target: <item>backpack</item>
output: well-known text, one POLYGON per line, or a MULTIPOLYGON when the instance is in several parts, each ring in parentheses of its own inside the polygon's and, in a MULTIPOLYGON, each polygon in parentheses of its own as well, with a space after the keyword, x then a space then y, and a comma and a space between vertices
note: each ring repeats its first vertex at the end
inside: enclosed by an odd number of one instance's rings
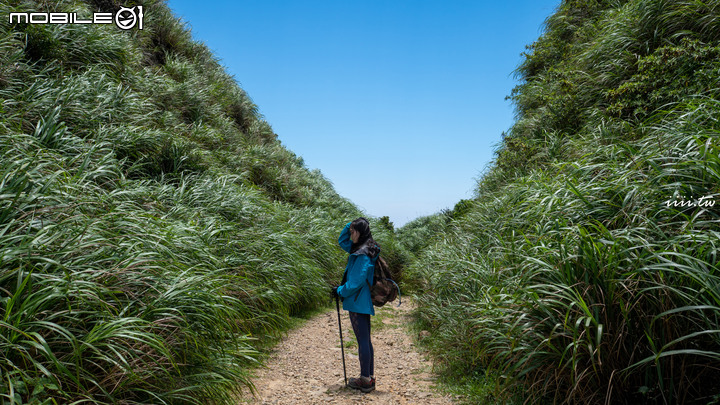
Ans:
MULTIPOLYGON (((387 264, 382 257, 378 257, 374 266, 374 276, 372 285, 368 284, 370 288, 371 298, 373 305, 377 307, 381 307, 387 303, 393 301, 400 296, 400 290, 398 285, 392 280, 392 276, 388 268, 387 264)), ((400 298, 398 306, 402 303, 400 298)))

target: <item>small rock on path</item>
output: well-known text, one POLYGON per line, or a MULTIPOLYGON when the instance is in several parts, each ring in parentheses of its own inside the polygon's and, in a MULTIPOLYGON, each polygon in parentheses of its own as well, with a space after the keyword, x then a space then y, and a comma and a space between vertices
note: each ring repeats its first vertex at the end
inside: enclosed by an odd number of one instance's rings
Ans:
MULTIPOLYGON (((451 397, 442 395, 432 389, 434 378, 431 372, 432 363, 415 350, 413 340, 403 326, 408 324, 412 303, 407 299, 399 308, 393 303, 376 309, 376 316, 372 318, 371 333, 375 357, 376 391, 366 394, 343 386, 343 370, 339 337, 337 313, 334 309, 313 318, 300 327, 290 332, 275 348, 264 369, 259 369, 253 381, 257 390, 255 398, 248 390, 244 392, 245 399, 239 402, 262 405, 289 404, 356 404, 360 403, 387 404, 453 404, 451 397)), ((341 309, 345 357, 348 378, 359 376, 359 362, 354 335, 347 313, 341 309)))

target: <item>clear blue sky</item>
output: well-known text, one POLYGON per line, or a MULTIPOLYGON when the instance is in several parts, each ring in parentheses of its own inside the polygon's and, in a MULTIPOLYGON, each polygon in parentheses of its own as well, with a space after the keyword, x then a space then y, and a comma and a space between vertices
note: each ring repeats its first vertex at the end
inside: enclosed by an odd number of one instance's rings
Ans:
POLYGON ((522 59, 520 54, 541 35, 543 21, 554 12, 560 0, 474 1, 460 0, 245 0, 223 1, 168 0, 169 7, 191 27, 195 39, 205 43, 246 91, 287 148, 303 158, 308 169, 319 169, 333 184, 338 193, 356 203, 366 214, 377 217, 387 215, 398 227, 415 218, 453 207, 460 199, 473 197, 477 178, 492 160, 494 149, 514 120, 514 106, 504 99, 518 82, 512 74, 522 59))

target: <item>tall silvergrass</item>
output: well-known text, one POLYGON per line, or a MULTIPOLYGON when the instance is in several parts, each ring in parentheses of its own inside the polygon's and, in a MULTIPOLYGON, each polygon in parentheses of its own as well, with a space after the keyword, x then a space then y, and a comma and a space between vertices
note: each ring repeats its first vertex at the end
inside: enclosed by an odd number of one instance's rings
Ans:
MULTIPOLYGON (((716 206, 688 206, 702 197, 715 203, 718 197, 718 95, 717 90, 718 2, 649 1, 635 0, 626 2, 563 2, 548 21, 546 33, 534 44, 518 72, 524 82, 512 94, 518 110, 517 121, 503 141, 494 167, 481 179, 473 206, 423 243, 413 245, 417 256, 407 275, 419 286, 420 324, 433 332, 428 342, 446 372, 460 380, 471 374, 496 383, 496 392, 483 392, 472 399, 483 402, 511 400, 568 403, 711 403, 720 400, 717 379, 720 357, 718 255, 719 214, 716 206)), ((408 232, 419 236, 428 226, 408 232)))
MULTIPOLYGON (((419 303, 422 322, 431 327, 435 352, 451 369, 484 371, 501 375, 500 385, 507 393, 520 392, 516 387, 525 386, 532 398, 549 398, 556 402, 589 403, 684 402, 711 401, 720 394, 715 383, 720 356, 720 332, 716 326, 720 312, 720 278, 717 254, 720 216, 716 207, 677 207, 666 202, 705 196, 717 201, 720 176, 717 123, 720 101, 700 99, 657 118, 640 140, 603 146, 577 160, 549 165, 479 198, 474 209, 457 221, 421 255, 409 271, 425 283, 419 303)), ((582 141, 588 148, 608 134, 598 130, 582 141)))
MULTIPOLYGON (((548 163, 546 153, 553 139, 567 140, 602 124, 610 117, 617 117, 635 125, 641 125, 654 111, 661 110, 688 97, 700 96, 718 98, 717 82, 720 3, 716 1, 674 1, 633 0, 617 1, 561 2, 556 12, 548 18, 545 33, 531 45, 516 73, 521 82, 513 91, 512 99, 517 108, 517 120, 504 137, 495 164, 504 172, 493 171, 485 180, 497 176, 498 180, 526 174, 533 166, 548 163)), ((560 159, 569 158, 565 153, 560 159)))
MULTIPOLYGON (((143 1, 147 18, 143 32, 123 32, 111 26, 67 25, 38 26, 12 25, 0 18, 0 329, 0 402, 44 404, 236 403, 242 385, 251 385, 248 370, 258 364, 262 347, 291 323, 292 316, 326 304, 329 283, 339 281, 345 256, 334 241, 345 222, 362 215, 351 202, 339 197, 325 177, 304 167, 302 160, 280 146, 269 124, 259 117, 256 106, 203 45, 192 42, 190 34, 161 1, 143 1)), ((107 2, 1 2, 0 14, 16 11, 72 11, 88 14, 107 2)))
MULTIPOLYGON (((496 392, 481 391, 473 400, 575 403, 708 403, 720 401, 717 379, 720 359, 718 247, 719 221, 717 206, 688 206, 702 198, 715 204, 719 195, 717 59, 718 49, 718 2, 699 2, 634 0, 625 2, 562 2, 547 24, 547 31, 531 48, 517 72, 523 81, 512 94, 518 110, 517 120, 502 142, 496 161, 478 185, 476 201, 432 236, 412 245, 417 257, 407 274, 418 285, 419 317, 422 327, 432 331, 428 343, 451 377, 481 376, 496 385, 496 392)), ((426 235, 429 225, 406 231, 411 235, 426 235)))
POLYGON ((2 174, 3 218, 3 272, 0 278, 3 294, 3 371, 8 376, 1 391, 7 401, 23 402, 50 398, 61 404, 85 399, 96 403, 122 400, 132 403, 181 401, 203 403, 210 399, 226 398, 239 382, 248 382, 241 366, 258 356, 246 337, 253 327, 240 323, 253 315, 231 286, 242 280, 207 254, 214 228, 190 229, 142 205, 133 193, 146 187, 118 178, 118 167, 107 144, 98 144, 83 155, 57 160, 54 152, 44 152, 43 140, 12 135, 3 137, 4 157, 9 158, 2 174), (69 171, 61 166, 75 166, 69 171))

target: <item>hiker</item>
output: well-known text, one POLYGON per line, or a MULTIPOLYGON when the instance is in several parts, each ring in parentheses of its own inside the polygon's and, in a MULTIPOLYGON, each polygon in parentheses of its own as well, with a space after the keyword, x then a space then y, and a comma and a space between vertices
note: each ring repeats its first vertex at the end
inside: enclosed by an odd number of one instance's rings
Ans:
POLYGON ((340 247, 349 253, 348 262, 342 280, 341 285, 332 289, 333 296, 338 297, 343 300, 343 309, 348 311, 351 322, 358 344, 360 367, 360 378, 350 378, 347 386, 368 393, 375 389, 374 364, 374 353, 370 335, 371 315, 375 315, 369 286, 373 284, 374 266, 380 252, 380 246, 373 240, 368 221, 361 217, 347 224, 342 231, 338 240, 340 247))

